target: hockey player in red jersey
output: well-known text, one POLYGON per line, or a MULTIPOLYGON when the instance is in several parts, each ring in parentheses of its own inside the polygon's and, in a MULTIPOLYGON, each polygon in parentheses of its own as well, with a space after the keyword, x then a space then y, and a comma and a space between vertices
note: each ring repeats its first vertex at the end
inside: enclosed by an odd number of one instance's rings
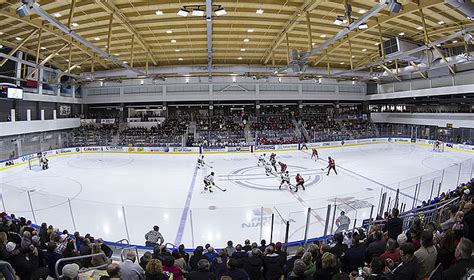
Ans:
POLYGON ((313 148, 312 151, 311 159, 315 158, 315 160, 318 160, 319 159, 318 152, 316 148, 313 148))
POLYGON ((273 159, 275 159, 276 155, 275 153, 271 153, 270 156, 270 161, 273 159))
POLYGON ((304 191, 305 189, 304 182, 305 182, 303 177, 298 173, 295 178, 295 179, 297 183, 295 187, 295 192, 299 191, 298 190, 298 186, 301 186, 304 191))
POLYGON ((286 164, 279 161, 278 163, 280 166, 280 172, 283 173, 287 170, 287 166, 286 164))
POLYGON ((330 157, 328 157, 328 164, 327 168, 328 170, 327 175, 329 175, 330 171, 333 170, 334 170, 334 171, 337 176, 337 172, 335 167, 335 163, 334 159, 333 159, 330 157))

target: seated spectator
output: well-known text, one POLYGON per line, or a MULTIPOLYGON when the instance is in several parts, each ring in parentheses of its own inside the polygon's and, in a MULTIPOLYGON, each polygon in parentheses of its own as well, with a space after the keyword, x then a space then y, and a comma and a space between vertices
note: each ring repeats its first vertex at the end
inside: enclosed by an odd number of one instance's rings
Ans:
POLYGON ((193 255, 191 257, 189 262, 190 270, 190 271, 194 271, 197 270, 197 264, 200 259, 207 259, 207 257, 203 255, 203 250, 205 249, 201 246, 197 246, 195 250, 193 255))
POLYGON ((210 271, 210 265, 209 261, 205 259, 202 259, 198 261, 198 267, 197 271, 194 271, 189 274, 188 280, 215 280, 216 278, 215 274, 211 272, 210 271))
POLYGON ((187 264, 189 263, 189 258, 190 258, 189 254, 185 251, 185 247, 184 244, 180 244, 178 248, 178 250, 180 253, 182 257, 183 257, 187 264))
POLYGON ((463 210, 464 216, 463 220, 464 232, 464 237, 469 238, 473 243, 474 241, 474 205, 472 202, 468 202, 464 205, 463 210))
POLYGON ((415 277, 419 280, 423 279, 429 276, 434 269, 436 264, 437 254, 437 250, 433 243, 433 235, 431 231, 424 230, 421 236, 421 247, 414 253, 418 267, 417 276, 415 277))
POLYGON ((382 232, 380 231, 376 231, 372 233, 373 242, 370 243, 367 247, 366 254, 365 258, 367 263, 370 263, 373 257, 379 257, 385 251, 386 247, 386 243, 384 239, 382 239, 382 232))
POLYGON ((321 245, 320 243, 320 248, 319 253, 315 261, 315 268, 318 270, 322 268, 322 257, 326 252, 330 252, 331 248, 328 244, 324 243, 322 243, 321 245))
MULTIPOLYGON (((105 243, 103 239, 102 238, 98 238, 97 241, 100 245, 101 249, 105 254, 107 258, 111 258, 113 254, 113 250, 107 245, 105 243)), ((93 238, 91 241, 92 242, 93 238)))
MULTIPOLYGON (((117 263, 112 263, 108 265, 106 269, 107 275, 105 276, 101 276, 99 280, 121 280, 120 267, 117 263)), ((164 278, 163 280, 165 280, 164 278)))
POLYGON ((67 280, 78 280, 79 278, 79 265, 72 263, 73 264, 68 264, 63 267, 62 272, 62 279, 67 280))
POLYGON ((466 269, 474 267, 474 258, 472 255, 474 249, 473 244, 469 239, 464 237, 458 244, 455 251, 455 255, 456 263, 450 267, 443 271, 443 279, 461 279, 461 277, 466 275, 466 269))
MULTIPOLYGON (((79 255, 83 256, 92 254, 92 249, 90 244, 90 240, 87 238, 85 238, 79 248, 79 255)), ((82 266, 85 267, 90 267, 91 265, 91 258, 86 258, 82 260, 82 266)))
POLYGON ((249 252, 253 250, 252 249, 251 244, 249 239, 246 239, 244 243, 243 249, 245 252, 249 252))
POLYGON ((216 257, 217 259, 218 254, 217 254, 212 246, 210 246, 207 248, 207 252, 204 254, 208 260, 208 261, 212 263, 213 262, 216 257))
POLYGON ((298 259, 294 261, 293 269, 288 276, 288 280, 305 280, 309 278, 304 274, 307 268, 307 267, 305 263, 302 259, 298 259))
POLYGON ((188 274, 188 269, 186 261, 184 259, 178 250, 174 250, 172 253, 172 256, 175 260, 175 265, 180 268, 182 275, 185 276, 188 274))
POLYGON ((215 274, 217 279, 220 279, 225 272, 227 272, 228 269, 227 264, 228 259, 227 250, 220 250, 217 258, 216 258, 212 264, 212 268, 215 274))
POLYGON ((10 260, 10 256, 6 249, 7 241, 8 243, 8 238, 6 232, 0 232, 0 260, 6 261, 9 262, 10 260))
POLYGON ((247 280, 250 278, 249 277, 245 270, 238 268, 238 261, 235 259, 230 258, 227 264, 228 266, 228 271, 222 275, 225 276, 231 277, 232 280, 247 280))
POLYGON ((305 264, 306 265, 306 269, 304 273, 305 276, 310 277, 315 273, 316 269, 315 263, 313 262, 312 255, 310 252, 305 252, 301 259, 305 264))
POLYGON ((163 260, 162 265, 163 263, 163 271, 168 272, 173 274, 173 280, 183 280, 183 276, 179 267, 175 265, 175 259, 171 256, 166 256, 163 260))
POLYGON ((21 244, 20 247, 21 251, 28 250, 28 249, 31 244, 31 232, 25 230, 23 233, 23 236, 21 240, 21 244))
POLYGON ((126 258, 120 265, 120 267, 121 279, 134 280, 140 280, 144 278, 145 276, 145 272, 141 266, 135 263, 136 259, 136 253, 133 251, 129 251, 127 254, 126 258))
POLYGON ((238 262, 238 268, 243 268, 244 264, 245 258, 249 257, 248 256, 247 252, 243 251, 243 248, 241 244, 239 244, 235 247, 236 251, 232 254, 231 258, 233 258, 237 260, 238 262))
POLYGON ((247 258, 245 260, 244 265, 244 269, 247 273, 249 276, 250 280, 258 280, 262 279, 262 275, 263 261, 261 255, 261 251, 256 248, 255 248, 251 250, 251 255, 247 258))
POLYGON ((233 245, 233 242, 232 241, 228 241, 227 243, 227 247, 223 249, 227 250, 226 251, 228 256, 232 256, 232 254, 236 251, 233 245))
POLYGON ((294 263, 297 259, 301 259, 305 252, 304 248, 300 247, 299 247, 291 258, 286 261, 285 268, 285 275, 287 276, 293 271, 293 267, 294 263))
MULTIPOLYGON (((105 265, 110 263, 109 259, 104 255, 98 255, 100 256, 95 256, 91 257, 91 265, 94 267, 104 266, 103 267, 104 270, 106 267, 105 265)), ((104 253, 100 247, 100 244, 96 243, 95 242, 92 246, 92 254, 104 253)))
POLYGON ((455 259, 454 257, 456 248, 458 241, 453 230, 449 229, 449 230, 445 231, 439 243, 437 259, 437 263, 441 263, 442 264, 444 269, 449 268, 452 264, 455 259))
POLYGON ((162 264, 160 260, 156 259, 150 259, 150 261, 146 264, 145 271, 145 279, 148 280, 165 280, 169 279, 169 273, 165 273, 163 270, 162 264))
POLYGON ((13 242, 8 242, 6 246, 7 251, 10 255, 10 262, 16 273, 21 279, 33 279, 46 278, 48 274, 48 269, 44 267, 39 268, 38 263, 38 249, 31 245, 27 252, 21 253, 18 245, 13 242))
MULTIPOLYGON (((280 278, 283 274, 284 273, 283 268, 283 263, 279 255, 274 252, 274 247, 269 245, 266 249, 266 253, 263 259, 264 275, 264 279, 269 280, 276 280, 280 278)), ((304 250, 303 248, 303 252, 304 254, 304 250)))
POLYGON ((146 251, 140 259, 139 261, 139 265, 145 270, 146 270, 146 266, 151 259, 152 259, 152 255, 151 252, 147 251, 146 251))
POLYGON ((400 253, 398 248, 397 247, 397 242, 393 239, 389 239, 387 242, 385 251, 381 256, 380 254, 380 258, 384 264, 387 259, 391 259, 397 266, 400 261, 400 253))
POLYGON ((322 257, 322 267, 321 269, 316 271, 313 275, 313 279, 316 280, 331 280, 333 276, 339 273, 339 269, 337 267, 337 259, 335 255, 329 252, 326 252, 322 257))
POLYGON ((352 245, 341 258, 342 271, 349 273, 353 271, 357 271, 358 268, 364 266, 364 260, 366 248, 360 241, 361 236, 357 232, 352 235, 352 245))
MULTIPOLYGON (((56 250, 57 245, 56 244, 56 243, 52 241, 48 243, 47 250, 47 257, 48 263, 47 261, 48 271, 48 275, 53 278, 57 278, 58 277, 55 272, 55 265, 58 259, 62 258, 62 255, 57 253, 56 250)), ((62 265, 61 267, 58 268, 62 268, 62 265)))
MULTIPOLYGON (((449 218, 447 220, 440 224, 440 227, 443 232, 444 232, 452 228, 455 223, 455 216, 458 211, 459 207, 458 205, 451 205, 449 208, 449 218)), ((444 208, 442 211, 445 209, 448 209, 448 208, 444 208)))
POLYGON ((389 265, 388 266, 393 268, 392 272, 392 280, 416 280, 416 278, 418 267, 414 254, 414 247, 412 243, 408 242, 400 245, 400 257, 402 262, 397 266, 395 267, 393 262, 388 261, 389 265))
POLYGON ((370 263, 370 274, 364 279, 371 280, 378 280, 387 279, 388 275, 387 277, 383 272, 385 266, 383 261, 378 257, 373 257, 370 263))

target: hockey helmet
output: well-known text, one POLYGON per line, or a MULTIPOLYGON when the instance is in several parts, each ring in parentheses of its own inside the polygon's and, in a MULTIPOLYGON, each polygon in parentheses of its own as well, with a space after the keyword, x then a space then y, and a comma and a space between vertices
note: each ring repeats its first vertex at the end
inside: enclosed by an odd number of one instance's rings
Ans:
POLYGON ((214 176, 214 172, 211 172, 211 175, 214 176))

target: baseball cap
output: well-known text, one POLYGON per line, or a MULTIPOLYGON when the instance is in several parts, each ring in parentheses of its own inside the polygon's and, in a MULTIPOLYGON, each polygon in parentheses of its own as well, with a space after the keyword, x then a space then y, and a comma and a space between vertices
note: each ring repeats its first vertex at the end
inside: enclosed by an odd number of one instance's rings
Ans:
POLYGON ((6 248, 7 252, 11 252, 15 250, 16 246, 17 245, 13 242, 8 242, 6 246, 6 248))

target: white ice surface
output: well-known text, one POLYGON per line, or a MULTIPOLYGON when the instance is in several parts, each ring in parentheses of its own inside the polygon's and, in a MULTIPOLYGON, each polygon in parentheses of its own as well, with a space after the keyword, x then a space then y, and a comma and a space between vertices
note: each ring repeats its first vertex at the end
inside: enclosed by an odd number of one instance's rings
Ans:
POLYGON ((304 225, 307 218, 307 207, 311 208, 308 237, 322 237, 328 204, 337 205, 337 213, 344 209, 350 218, 360 226, 362 219, 369 217, 371 204, 377 211, 381 190, 394 200, 396 188, 400 188, 400 203, 407 203, 407 207, 412 206, 416 183, 421 183, 422 187, 418 189, 418 201, 425 200, 436 194, 441 182, 441 191, 454 187, 458 181, 463 182, 472 176, 472 163, 458 164, 473 159, 474 153, 447 150, 443 153, 433 152, 430 147, 405 144, 377 144, 351 147, 320 149, 319 154, 325 159, 330 156, 336 159, 338 175, 332 173, 328 176, 320 169, 326 166, 325 160, 310 160, 310 151, 277 151, 277 160, 288 163, 292 184, 297 171, 306 179, 307 189, 292 193, 286 189, 278 191, 279 175, 266 177, 262 167, 257 167, 257 154, 244 153, 205 155, 205 162, 212 167, 196 168, 197 155, 173 154, 90 154, 70 155, 50 158, 50 169, 46 171, 29 170, 25 165, 1 171, 0 176, 4 207, 8 212, 53 225, 61 229, 67 228, 71 232, 75 230, 111 241, 129 237, 132 244, 144 244, 144 234, 157 224, 168 242, 185 244, 189 247, 210 243, 216 247, 222 247, 229 240, 239 243, 248 238, 256 242, 261 238, 270 239, 270 228, 271 214, 275 214, 273 241, 283 241, 285 228, 282 220, 290 220, 290 241, 304 239, 304 225), (203 193, 203 176, 212 171, 216 173, 216 185, 227 191, 223 192, 215 188, 213 193, 203 193), (34 210, 34 218, 31 210, 29 197, 34 210))

